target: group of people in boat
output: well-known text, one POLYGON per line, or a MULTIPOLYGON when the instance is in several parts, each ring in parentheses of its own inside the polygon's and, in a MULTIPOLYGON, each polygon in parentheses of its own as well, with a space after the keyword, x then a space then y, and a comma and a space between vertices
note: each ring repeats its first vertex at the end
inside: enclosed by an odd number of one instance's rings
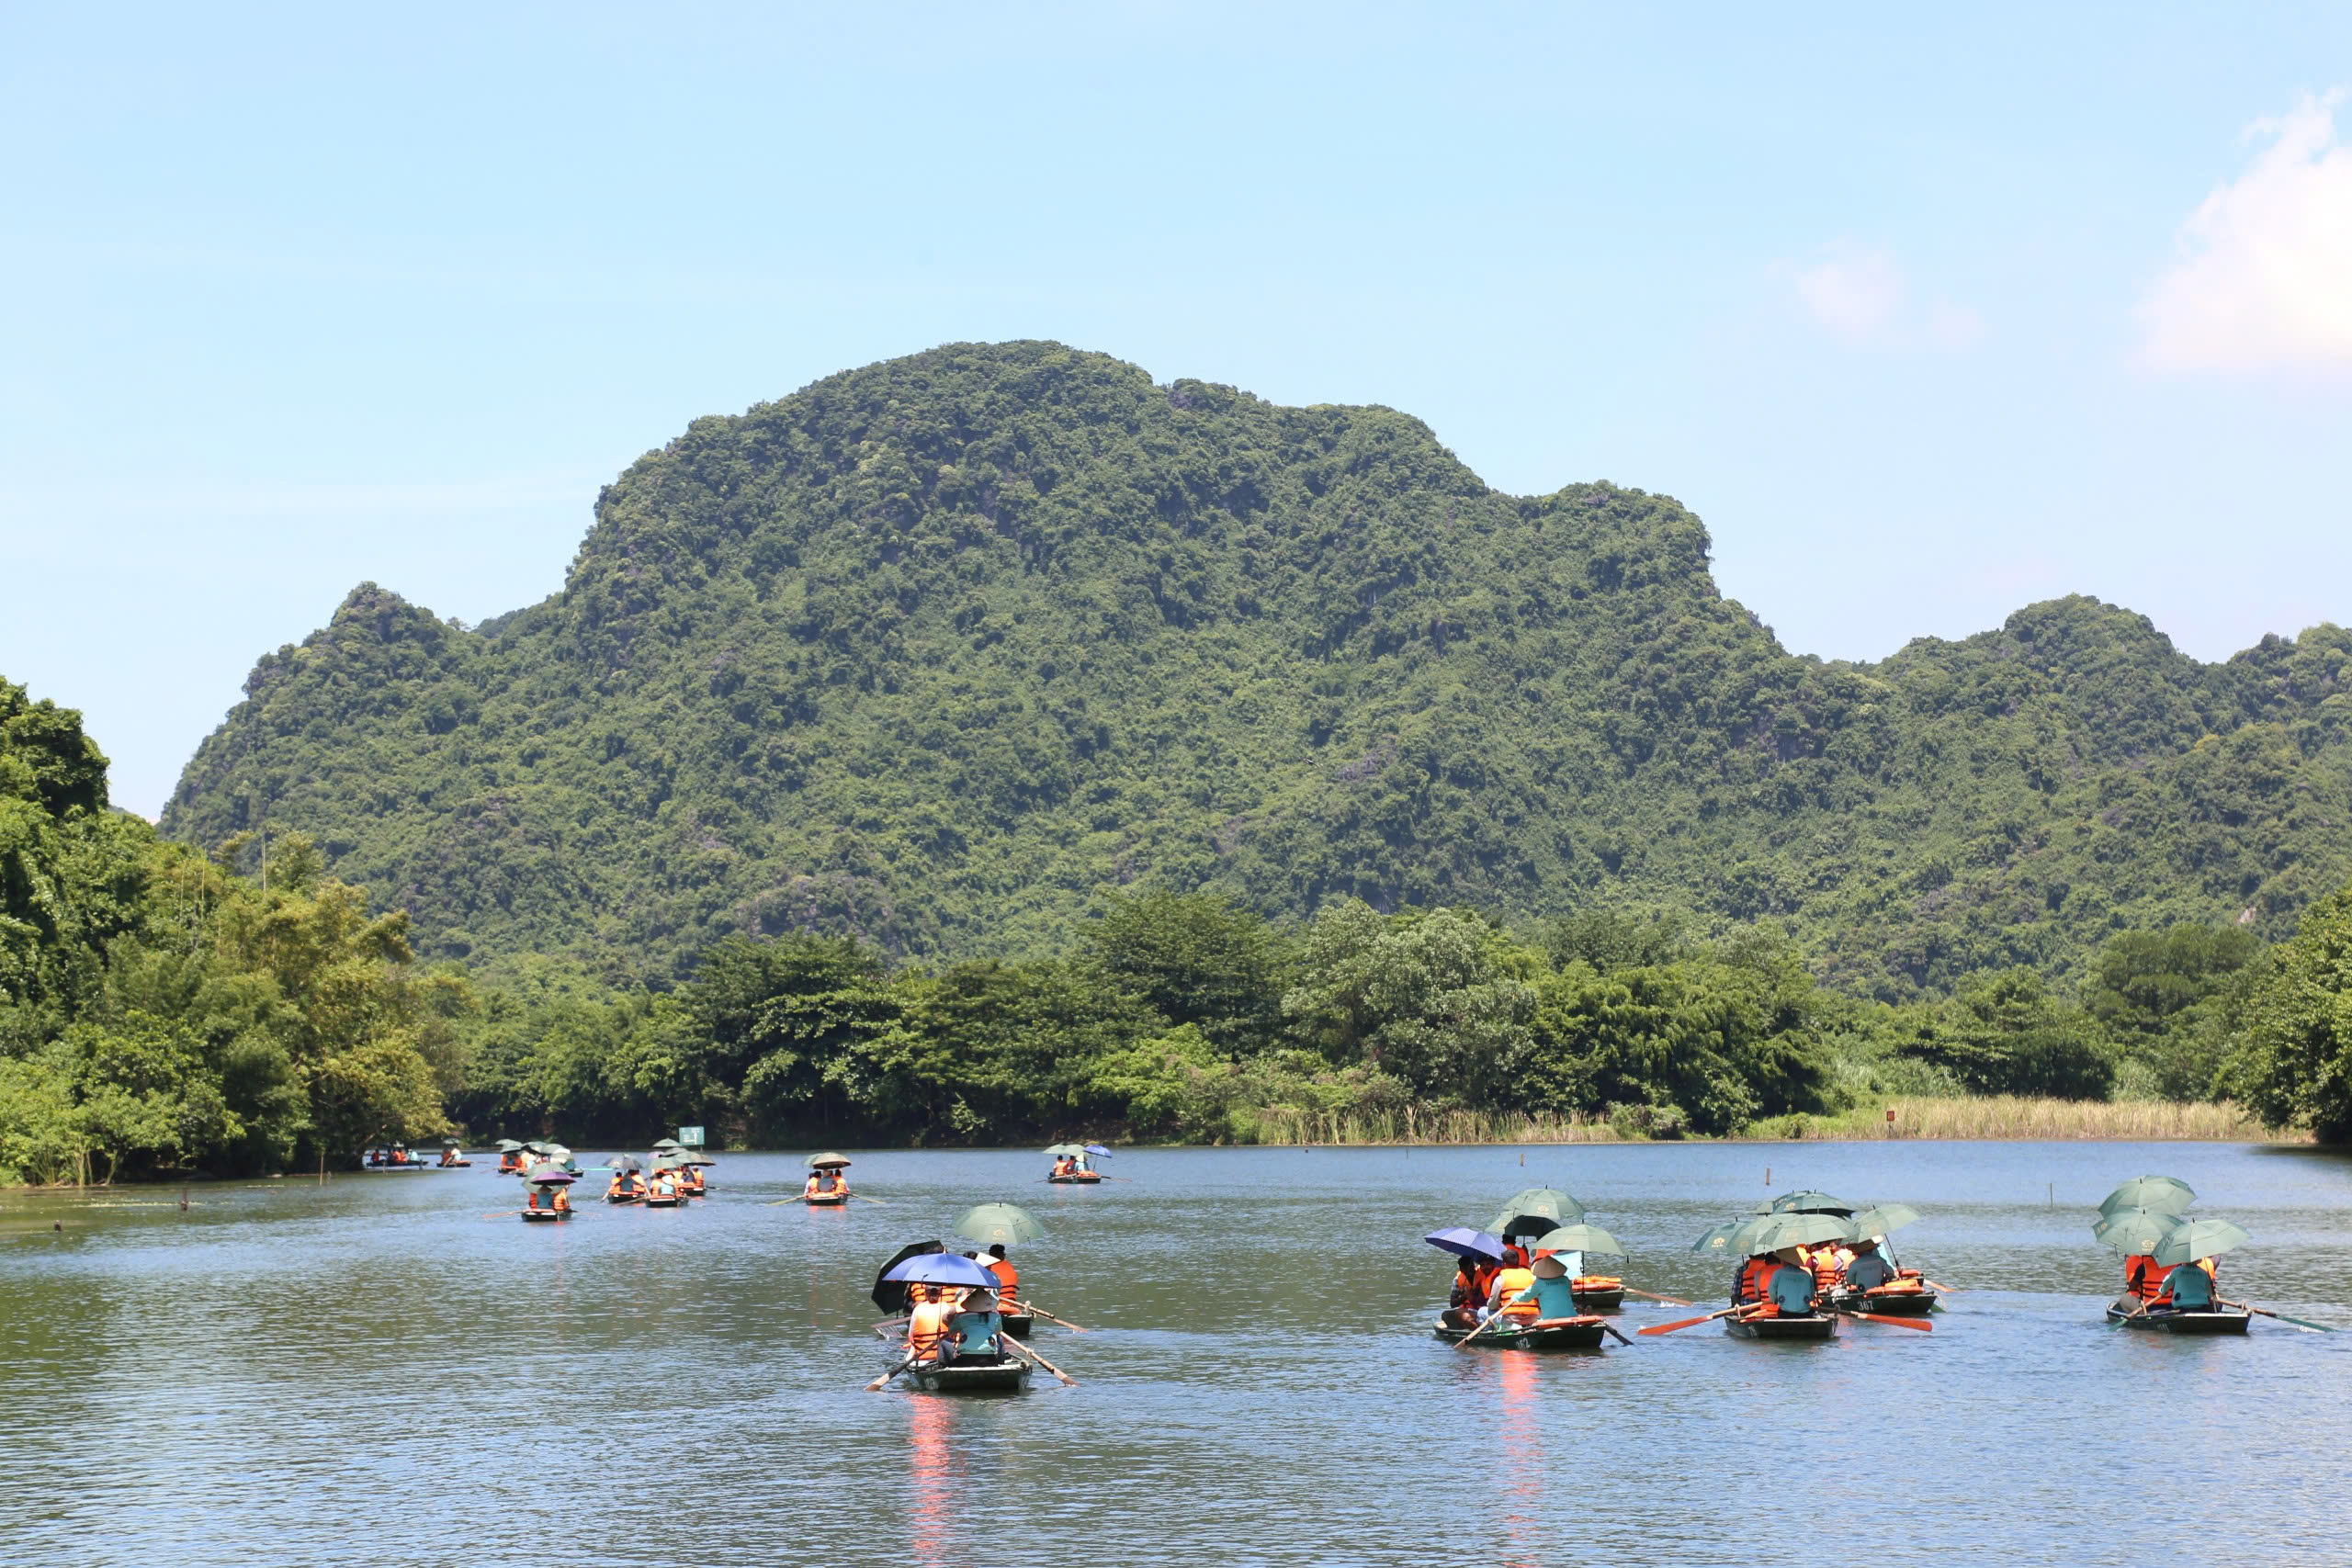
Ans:
POLYGON ((707 1196, 707 1183, 700 1168, 691 1165, 657 1165, 649 1174, 631 1166, 615 1170, 605 1197, 611 1203, 650 1202, 660 1206, 707 1196))
POLYGON ((1003 1326, 1000 1305, 1010 1299, 1010 1294, 980 1286, 963 1287, 916 1283, 908 1285, 910 1306, 905 1348, 908 1360, 915 1366, 945 1366, 964 1358, 994 1359, 1005 1354, 1001 1341, 1003 1326))
POLYGON ((526 1212, 548 1212, 567 1215, 571 1210, 567 1185, 550 1182, 543 1185, 536 1183, 529 1185, 526 1194, 526 1212))
POLYGON ((1786 1247, 1748 1258, 1735 1269, 1732 1300, 1746 1317, 1802 1316, 1815 1314, 1825 1298, 1842 1291, 1867 1292, 1917 1277, 1917 1271, 1902 1269, 1884 1254, 1880 1237, 1871 1236, 1851 1241, 1786 1247))
POLYGON ((1066 1181, 1097 1176, 1084 1154, 1063 1153, 1056 1156, 1047 1179, 1066 1181))
POLYGON ((849 1193, 844 1168, 835 1166, 827 1166, 812 1169, 806 1179, 803 1194, 804 1199, 846 1197, 849 1193))
POLYGON ((2159 1264, 2152 1254, 2129 1254, 2125 1258, 2125 1289, 2117 1304, 2129 1311, 2146 1313, 2182 1312, 2211 1312, 2220 1304, 2217 1258, 2209 1256, 2188 1263, 2167 1266, 2159 1264))
POLYGON ((1578 1288, 1588 1282, 1581 1275, 1582 1253, 1544 1249, 1537 1236, 1533 1253, 1514 1240, 1505 1240, 1500 1260, 1476 1256, 1461 1256, 1442 1319, 1449 1327, 1477 1328, 1498 1315, 1526 1325, 1575 1317, 1582 1311, 1576 1299, 1578 1288))

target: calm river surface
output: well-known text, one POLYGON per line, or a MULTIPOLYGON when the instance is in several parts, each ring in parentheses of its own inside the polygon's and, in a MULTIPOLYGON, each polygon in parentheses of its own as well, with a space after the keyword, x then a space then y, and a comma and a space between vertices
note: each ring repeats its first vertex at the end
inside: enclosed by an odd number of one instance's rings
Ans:
MULTIPOLYGON (((0 1425, 14 1440, 0 1501, 0 1562, 14 1563, 784 1564, 1163 1562, 2127 1563, 2191 1557, 2216 1563, 2352 1562, 2352 1340, 2259 1323, 2245 1341, 2178 1341, 2101 1325, 2120 1269, 2087 1235, 2091 1208, 2121 1178, 2174 1173, 2256 1236, 2222 1270, 2233 1296, 2352 1326, 2352 1163, 2317 1154, 2204 1145, 1923 1143, 1527 1148, 1429 1149, 1127 1151, 1096 1190, 1042 1186, 1043 1156, 1008 1152, 877 1152, 857 1156, 857 1189, 888 1204, 804 1211, 793 1156, 723 1155, 708 1201, 679 1213, 604 1208, 593 1171, 567 1227, 480 1217, 514 1199, 490 1168, 198 1187, 185 1213, 173 1191, 0 1195, 0 1425), (1963 1290, 1928 1335, 1860 1325, 1826 1347, 1734 1342, 1713 1325, 1585 1357, 1453 1351, 1427 1334, 1452 1264, 1417 1238, 1442 1223, 1483 1224, 1513 1190, 1562 1185, 1633 1249, 1629 1283, 1719 1304, 1727 1272, 1686 1250, 1706 1225, 1792 1186, 1916 1205, 1927 1217, 1899 1237, 1905 1260, 1963 1290), (1093 1333, 1040 1329, 1035 1345, 1080 1382, 992 1400, 858 1390, 886 1364, 865 1290, 887 1255, 991 1199, 1029 1206, 1051 1235, 1014 1253, 1030 1295, 1093 1333)), ((1690 1313, 1649 1305, 1618 1319, 1625 1329, 1690 1313)))

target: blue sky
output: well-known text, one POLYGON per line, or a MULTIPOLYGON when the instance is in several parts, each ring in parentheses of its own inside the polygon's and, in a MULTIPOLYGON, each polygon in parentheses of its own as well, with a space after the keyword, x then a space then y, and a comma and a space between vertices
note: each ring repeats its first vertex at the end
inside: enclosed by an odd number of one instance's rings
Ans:
POLYGON ((1416 413, 1494 486, 1525 493, 1598 478, 1679 496, 1711 525, 1721 581, 1801 653, 1878 659, 1916 635, 1966 636, 2035 598, 2082 591, 2138 608, 2199 658, 2352 612, 2352 6, 2041 6, 1792 20, 1783 8, 1252 6, 448 7, 412 5, 337 17, 326 9, 17 7, 0 48, 0 673, 81 709, 114 761, 117 801, 152 815, 261 651, 305 636, 362 579, 473 621, 556 591, 602 481, 700 413, 736 412, 841 368, 952 341, 1046 336, 1290 402, 1382 402, 1416 413))

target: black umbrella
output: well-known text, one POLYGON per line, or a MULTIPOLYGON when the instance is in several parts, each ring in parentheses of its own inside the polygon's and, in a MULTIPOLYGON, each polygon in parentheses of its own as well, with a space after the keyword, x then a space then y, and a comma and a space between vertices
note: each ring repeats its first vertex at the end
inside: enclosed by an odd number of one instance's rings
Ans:
POLYGON ((938 1254, 946 1250, 939 1240, 931 1240, 908 1245, 894 1255, 877 1274, 870 1298, 885 1314, 897 1315, 909 1311, 908 1286, 901 1282, 890 1280, 886 1277, 908 1258, 927 1254, 938 1254))

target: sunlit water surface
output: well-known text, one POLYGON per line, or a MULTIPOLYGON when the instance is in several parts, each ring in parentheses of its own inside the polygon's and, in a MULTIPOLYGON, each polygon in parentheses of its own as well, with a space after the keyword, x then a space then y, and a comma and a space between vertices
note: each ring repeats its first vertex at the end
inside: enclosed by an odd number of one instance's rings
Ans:
MULTIPOLYGON (((675 1213, 582 1204, 569 1226, 527 1226, 509 1215, 516 1185, 486 1168, 233 1185, 96 1193, 0 1195, 0 1419, 13 1459, 0 1494, 0 1560, 9 1563, 1083 1563, 1087 1562, 2150 1563, 2190 1541, 2206 1562, 2352 1562, 2352 1338, 2263 1324, 2243 1341, 2179 1341, 2102 1326, 2120 1269, 2087 1235, 2088 1212, 2117 1179, 2148 1171, 2177 1174, 2256 1236, 2223 1269, 2232 1295, 2352 1327, 2352 1166, 2324 1155, 2217 1145, 1873 1144, 1475 1149, 1128 1151, 1097 1190, 1044 1186, 1039 1156, 998 1151, 861 1154, 853 1176, 876 1202, 828 1213, 785 1202, 802 1175, 790 1156, 723 1156, 709 1201, 675 1213), (1545 1181, 1570 1189, 1634 1251, 1629 1282, 1679 1297, 1721 1300, 1726 1270, 1686 1250, 1706 1225, 1792 1185, 1918 1207, 1904 1257, 1962 1290, 1929 1335, 1863 1325, 1816 1348, 1731 1341, 1713 1325, 1588 1356, 1454 1351, 1426 1332, 1451 1264, 1417 1237, 1442 1223, 1484 1223, 1511 1191, 1545 1181), (887 1363, 865 1291, 888 1254, 991 1199, 1028 1205, 1051 1235, 1015 1253, 1031 1295, 1091 1333, 1041 1329, 1035 1346, 1080 1382, 997 1399, 859 1391, 887 1363)), ((1625 1329, 1689 1312, 1634 1305, 1625 1329)))

